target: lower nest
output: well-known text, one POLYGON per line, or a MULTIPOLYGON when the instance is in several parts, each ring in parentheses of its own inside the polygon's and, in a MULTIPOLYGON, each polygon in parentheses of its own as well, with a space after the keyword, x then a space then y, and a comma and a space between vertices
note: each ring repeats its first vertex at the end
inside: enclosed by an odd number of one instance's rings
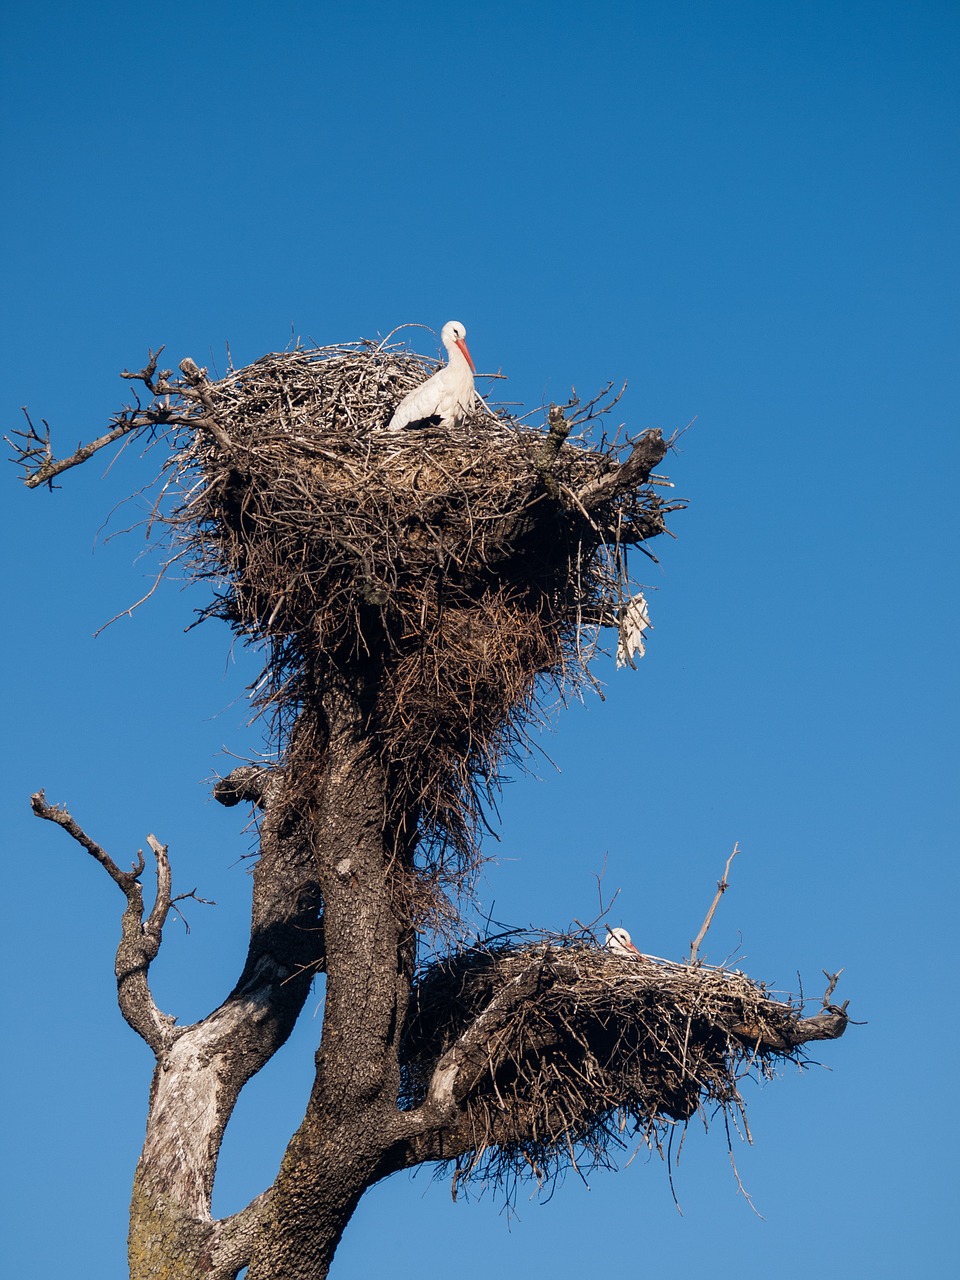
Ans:
POLYGON ((751 1067, 769 1074, 776 1060, 794 1057, 796 1009, 771 999, 763 987, 736 971, 649 961, 631 962, 569 937, 530 946, 474 949, 428 967, 417 986, 404 1042, 406 1106, 422 1103, 437 1063, 455 1046, 467 1046, 458 1074, 457 1097, 474 1151, 471 1169, 478 1169, 487 1148, 500 1148, 492 1159, 524 1171, 554 1169, 579 1147, 601 1161, 626 1131, 650 1139, 673 1122, 686 1122, 707 1103, 743 1112, 737 1083, 751 1067))

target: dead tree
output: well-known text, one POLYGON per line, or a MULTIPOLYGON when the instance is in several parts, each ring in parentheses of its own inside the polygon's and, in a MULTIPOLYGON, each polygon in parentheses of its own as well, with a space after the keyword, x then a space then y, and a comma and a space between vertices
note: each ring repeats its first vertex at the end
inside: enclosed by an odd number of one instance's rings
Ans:
POLYGON ((157 889, 146 911, 142 856, 126 871, 63 810, 34 795, 36 816, 58 824, 102 866, 126 899, 116 969, 121 1013, 156 1055, 146 1139, 135 1176, 130 1229, 131 1276, 228 1280, 246 1266, 251 1280, 315 1280, 326 1275, 339 1239, 364 1190, 390 1173, 426 1162, 450 1162, 455 1186, 473 1176, 549 1178, 567 1162, 609 1162, 628 1133, 653 1146, 708 1105, 743 1115, 738 1080, 800 1054, 805 1041, 842 1034, 846 1008, 828 1004, 812 1019, 740 973, 666 961, 626 964, 581 932, 463 946, 457 906, 477 867, 485 795, 539 713, 539 696, 548 685, 566 693, 584 679, 598 635, 618 627, 628 660, 645 617, 628 572, 628 557, 666 530, 670 488, 654 471, 669 449, 659 430, 620 442, 584 440, 614 399, 549 408, 545 431, 482 407, 457 430, 383 431, 397 400, 429 371, 416 356, 363 343, 271 355, 216 382, 188 359, 176 377, 154 357, 130 379, 147 393, 117 414, 108 431, 67 458, 55 459, 49 436, 29 424, 16 443, 28 487, 45 486, 110 443, 133 435, 162 445, 164 459, 152 519, 173 559, 212 586, 203 618, 220 618, 265 657, 253 694, 279 752, 276 768, 240 767, 214 788, 222 805, 252 805, 260 828, 248 955, 233 989, 210 1015, 186 1027, 155 1005, 148 978, 174 897, 167 849, 149 836, 157 889), (324 1012, 313 1089, 273 1184, 238 1214, 215 1221, 210 1200, 220 1143, 241 1089, 288 1038, 315 981, 324 983, 324 1012), (447 939, 446 957, 421 962, 418 941, 447 939))

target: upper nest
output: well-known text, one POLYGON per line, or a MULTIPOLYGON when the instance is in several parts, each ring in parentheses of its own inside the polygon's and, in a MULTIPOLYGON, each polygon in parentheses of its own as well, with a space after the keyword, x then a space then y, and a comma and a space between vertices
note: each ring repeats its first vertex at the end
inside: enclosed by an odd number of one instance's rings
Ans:
MULTIPOLYGON (((201 381, 192 413, 203 430, 185 435, 176 459, 185 497, 173 518, 193 555, 196 572, 223 584, 211 613, 226 617, 242 634, 271 643, 265 701, 295 716, 320 707, 333 687, 360 689, 372 710, 370 726, 404 810, 416 809, 423 833, 468 852, 478 812, 474 783, 495 775, 497 759, 532 712, 537 678, 577 679, 596 627, 614 624, 630 592, 625 549, 663 530, 665 508, 645 473, 617 487, 622 450, 565 439, 578 417, 549 435, 508 415, 477 408, 458 429, 385 430, 397 401, 434 369, 415 355, 362 343, 269 355, 215 383, 201 381)), ((579 417, 582 424, 604 412, 594 402, 579 417)))
POLYGON ((703 1106, 718 1106, 743 1116, 738 1082, 752 1068, 769 1075, 777 1059, 795 1058, 804 1039, 798 1007, 773 1000, 764 988, 741 972, 660 961, 632 962, 568 936, 526 946, 480 947, 434 963, 417 983, 403 1048, 407 1106, 422 1103, 438 1061, 456 1045, 461 1056, 456 1097, 475 1153, 459 1170, 506 1179, 532 1170, 545 1179, 579 1158, 606 1164, 611 1148, 623 1147, 625 1131, 653 1144, 672 1122, 689 1120, 703 1106))

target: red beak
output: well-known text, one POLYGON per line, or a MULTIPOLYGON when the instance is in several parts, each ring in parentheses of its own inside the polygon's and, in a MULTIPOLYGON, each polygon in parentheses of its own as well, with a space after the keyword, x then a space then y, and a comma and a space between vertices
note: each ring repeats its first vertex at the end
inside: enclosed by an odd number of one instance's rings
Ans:
POLYGON ((475 366, 464 339, 461 338, 456 341, 456 345, 460 350, 464 356, 472 372, 476 372, 475 366))

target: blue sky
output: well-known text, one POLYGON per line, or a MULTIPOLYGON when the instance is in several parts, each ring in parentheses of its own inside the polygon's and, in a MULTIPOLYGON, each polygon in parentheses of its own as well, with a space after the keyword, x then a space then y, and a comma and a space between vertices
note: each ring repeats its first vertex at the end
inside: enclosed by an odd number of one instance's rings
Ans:
MULTIPOLYGON (((813 1246, 848 1278, 939 1274, 954 1255, 955 1136, 943 1070, 960 1048, 940 991, 950 967, 957 893, 956 477, 958 468, 958 12, 950 3, 703 3, 254 5, 11 4, 0 54, 4 101, 0 379, 4 432, 16 427, 21 404, 49 421, 63 449, 97 433, 128 392, 116 375, 158 345, 220 368, 284 347, 293 333, 325 344, 460 318, 480 369, 508 374, 505 397, 531 406, 628 378, 621 414, 633 430, 693 426, 668 468, 690 506, 645 571, 656 631, 637 673, 597 664, 606 694, 559 713, 526 775, 508 785, 480 897, 499 919, 551 927, 594 914, 598 871, 640 947, 667 957, 685 953, 735 839, 744 850, 705 947, 713 962, 735 953, 756 978, 817 994, 821 968, 846 968, 838 994, 866 1024, 819 1051, 820 1067, 747 1090, 755 1146, 737 1148, 739 1170, 763 1221, 739 1197, 721 1131, 689 1136, 677 1175, 679 1217, 658 1159, 561 1187, 548 1205, 522 1199, 512 1220, 490 1196, 458 1206, 428 1175, 395 1178, 364 1199, 332 1273, 488 1277, 492 1267, 569 1274, 612 1267, 671 1276, 696 1268, 750 1280, 806 1277, 813 1246)), ((152 562, 139 533, 108 539, 135 520, 139 504, 115 508, 153 472, 130 450, 111 468, 88 464, 51 496, 4 483, 6 703, 4 939, 10 1184, 5 1237, 17 1276, 124 1275, 125 1208, 145 1115, 151 1056, 116 1011, 111 965, 122 899, 104 875, 59 833, 30 819, 26 797, 41 784, 123 862, 155 831, 170 846, 177 884, 220 904, 189 911, 190 934, 172 924, 154 978, 160 1003, 186 1021, 202 1015, 228 991, 243 956, 248 891, 242 818, 210 801, 208 778, 259 745, 242 700, 253 665, 214 624, 183 634, 203 593, 169 583, 132 618, 92 633, 146 590, 152 562)), ((226 1141, 215 1207, 230 1212, 268 1183, 304 1104, 318 1022, 310 1006, 289 1045, 247 1091, 226 1141)), ((432 355, 431 336, 412 329, 413 344, 432 355)))

